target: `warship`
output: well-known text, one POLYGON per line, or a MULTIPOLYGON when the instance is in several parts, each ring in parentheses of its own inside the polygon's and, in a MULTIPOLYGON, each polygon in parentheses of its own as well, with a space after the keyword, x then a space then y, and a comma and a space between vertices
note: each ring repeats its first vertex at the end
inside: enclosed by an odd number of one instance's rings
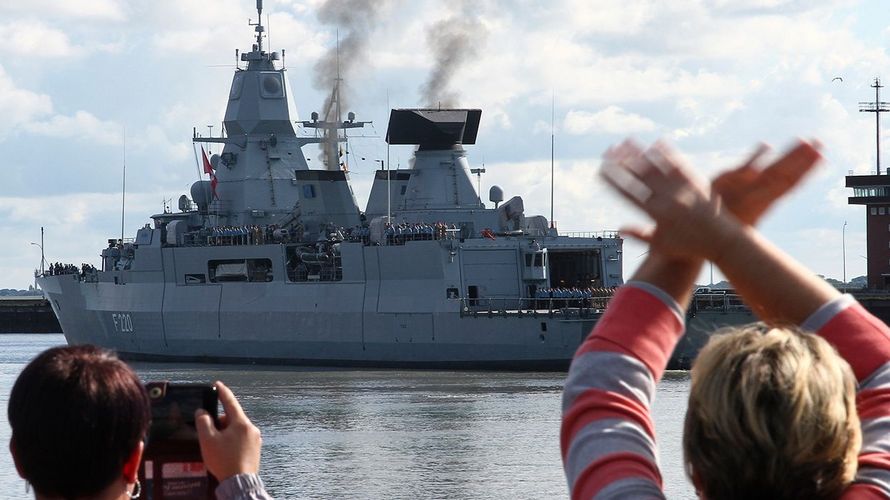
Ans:
MULTIPOLYGON (((373 367, 515 369, 564 369, 602 312, 612 290, 622 283, 622 239, 615 231, 563 234, 545 216, 525 214, 521 196, 505 200, 502 188, 491 186, 488 206, 473 186, 465 145, 475 144, 481 118, 480 109, 391 109, 386 142, 416 148, 409 168, 392 170, 386 164, 376 171, 364 211, 358 206, 339 150, 348 130, 364 126, 352 112, 342 119, 336 82, 328 113, 300 122, 280 53, 264 50, 264 27, 259 20, 251 50, 241 53, 232 81, 221 135, 214 137, 192 136, 201 147, 201 163, 210 180, 199 180, 179 199, 178 211, 164 209, 130 239, 112 238, 101 252, 101 265, 72 272, 44 273, 37 279, 70 344, 91 343, 114 349, 125 359, 373 367), (324 153, 324 168, 310 169, 302 147, 320 143, 324 153), (203 145, 222 145, 220 154, 205 155, 203 145)), ((258 19, 262 19, 262 0, 257 0, 258 19)))

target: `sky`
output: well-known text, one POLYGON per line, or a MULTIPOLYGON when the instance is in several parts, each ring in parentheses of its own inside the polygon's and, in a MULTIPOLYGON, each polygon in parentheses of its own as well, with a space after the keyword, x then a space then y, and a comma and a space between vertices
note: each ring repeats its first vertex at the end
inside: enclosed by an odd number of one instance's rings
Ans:
MULTIPOLYGON (((344 10, 366 44, 344 71, 350 111, 374 124, 350 142, 350 172, 360 208, 366 203, 376 159, 386 158, 385 134, 389 108, 428 105, 424 90, 435 65, 436 34, 458 30, 467 36, 443 90, 460 106, 483 109, 477 145, 467 146, 470 164, 486 168, 481 180, 484 200, 491 185, 503 187, 505 198, 522 195, 527 215, 550 214, 551 132, 554 136, 554 217, 561 231, 602 231, 647 222, 645 217, 607 189, 597 174, 602 151, 630 135, 647 144, 662 138, 671 142, 703 177, 737 164, 761 141, 781 150, 798 137, 820 139, 826 160, 796 191, 776 205, 760 224, 764 234, 816 273, 838 279, 866 274, 865 208, 848 205, 844 177, 851 171, 864 174, 875 170, 875 114, 858 112, 858 102, 874 100, 873 78, 890 75, 890 16, 882 0, 514 0, 445 1, 441 0, 371 0, 372 12, 364 11, 367 1, 349 0, 344 10)), ((188 189, 198 176, 191 141, 192 130, 219 132, 235 62, 235 49, 249 50, 257 15, 254 0, 33 0, 0 4, 0 288, 27 288, 40 261, 40 227, 44 227, 46 260, 99 265, 99 254, 109 238, 121 237, 123 166, 127 165, 123 235, 129 237, 188 189)), ((266 0, 264 14, 272 50, 286 49, 284 60, 301 120, 321 108, 328 89, 317 84, 316 63, 337 44, 338 29, 322 0, 266 0)), ((626 239, 624 269, 627 278, 645 256, 645 245, 626 239)), ((412 149, 391 147, 391 167, 406 167, 412 149)), ((882 132, 882 143, 890 158, 888 132, 882 132)), ((316 146, 306 146, 306 157, 317 158, 316 146)), ((712 281, 706 266, 698 282, 712 281)))

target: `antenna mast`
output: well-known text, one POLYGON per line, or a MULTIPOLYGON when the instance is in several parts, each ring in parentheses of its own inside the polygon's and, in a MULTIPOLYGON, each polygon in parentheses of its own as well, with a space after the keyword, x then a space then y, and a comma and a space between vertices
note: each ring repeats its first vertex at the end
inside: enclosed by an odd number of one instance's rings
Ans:
POLYGON ((258 13, 258 20, 256 24, 248 23, 249 25, 256 26, 255 30, 257 34, 257 46, 256 50, 258 53, 262 53, 262 35, 265 30, 262 24, 262 20, 263 0, 257 0, 256 5, 258 13))
POLYGON ((550 219, 550 228, 554 230, 554 184, 555 162, 554 156, 555 116, 555 92, 552 93, 551 114, 551 174, 550 219))
POLYGON ((880 101, 880 88, 884 87, 880 83, 880 79, 876 76, 874 83, 871 87, 875 89, 875 102, 859 102, 859 112, 870 112, 875 113, 876 123, 876 174, 881 175, 880 156, 880 113, 890 111, 890 103, 880 101))
POLYGON ((122 198, 121 221, 121 244, 123 244, 124 238, 125 214, 125 200, 126 178, 126 129, 124 126, 123 133, 123 157, 122 190, 122 198))

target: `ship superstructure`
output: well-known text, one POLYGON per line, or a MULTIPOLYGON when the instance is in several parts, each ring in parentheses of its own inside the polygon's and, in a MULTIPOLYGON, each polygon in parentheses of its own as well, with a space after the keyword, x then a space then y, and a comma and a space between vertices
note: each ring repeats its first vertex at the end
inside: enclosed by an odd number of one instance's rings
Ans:
POLYGON ((481 116, 479 109, 395 109, 390 114, 387 142, 417 147, 408 169, 377 170, 365 210, 359 209, 339 153, 340 131, 361 126, 351 112, 344 121, 339 112, 299 122, 285 69, 278 67, 279 54, 263 50, 263 25, 256 23, 256 41, 234 74, 220 137, 192 137, 197 144, 222 144, 222 151, 206 159, 213 181, 198 181, 180 199, 178 212, 161 212, 131 240, 109 239, 100 268, 72 274, 43 275, 38 281, 58 317, 69 344, 94 343, 117 350, 124 358, 139 359, 356 366, 457 367, 522 369, 564 368, 599 316, 612 288, 622 283, 622 241, 616 233, 560 234, 544 216, 526 216, 520 196, 505 201, 501 188, 491 187, 488 207, 471 182, 466 146, 475 143, 481 116), (315 143, 324 143, 324 168, 310 169, 301 147, 315 143), (321 131, 315 138, 298 134, 299 127, 321 131))

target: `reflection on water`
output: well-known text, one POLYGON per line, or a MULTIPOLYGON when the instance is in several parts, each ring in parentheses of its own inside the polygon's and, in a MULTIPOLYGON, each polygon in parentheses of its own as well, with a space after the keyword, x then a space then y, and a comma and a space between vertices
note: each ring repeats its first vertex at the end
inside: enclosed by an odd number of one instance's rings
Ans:
MULTIPOLYGON (((270 492, 279 498, 565 498, 567 491, 561 467, 558 441, 561 391, 564 373, 518 373, 275 369, 263 367, 137 363, 133 366, 144 380, 169 380, 175 382, 210 382, 217 379, 225 381, 237 395, 249 416, 263 431, 262 476, 270 492)), ((661 454, 667 492, 670 498, 693 498, 692 491, 683 477, 679 439, 688 389, 687 374, 669 374, 660 386, 655 408, 655 422, 663 448, 661 454)), ((41 350, 64 341, 62 336, 0 335, 0 403, 5 410, 11 385, 24 364, 41 350)), ((0 491, 4 498, 26 498, 23 482, 15 474, 8 452, 0 452, 0 491)), ((8 443, 9 427, 5 417, 0 425, 0 442, 8 443)))

